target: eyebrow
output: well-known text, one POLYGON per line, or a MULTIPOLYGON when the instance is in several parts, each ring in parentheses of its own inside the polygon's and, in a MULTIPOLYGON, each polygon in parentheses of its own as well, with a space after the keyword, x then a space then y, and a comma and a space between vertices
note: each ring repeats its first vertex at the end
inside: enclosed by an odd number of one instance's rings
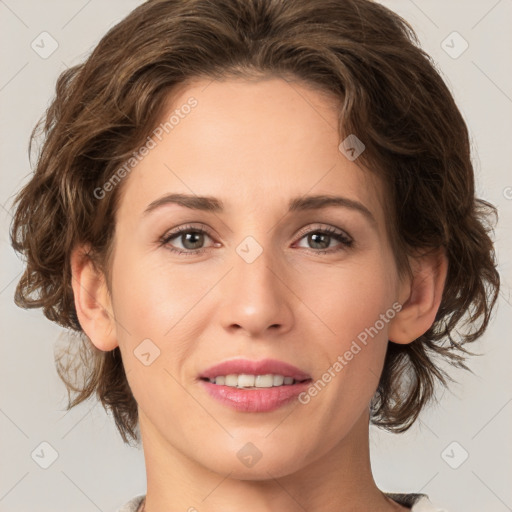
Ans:
MULTIPOLYGON (((289 200, 288 212, 311 211, 331 207, 338 207, 350 209, 360 212, 376 227, 377 223, 375 218, 368 208, 358 201, 344 197, 329 195, 312 195, 308 196, 302 196, 289 200)), ((143 216, 147 215, 151 212, 165 205, 172 204, 176 204, 190 209, 218 213, 224 212, 224 203, 220 199, 210 196, 201 196, 177 193, 169 193, 151 202, 143 212, 143 216)))

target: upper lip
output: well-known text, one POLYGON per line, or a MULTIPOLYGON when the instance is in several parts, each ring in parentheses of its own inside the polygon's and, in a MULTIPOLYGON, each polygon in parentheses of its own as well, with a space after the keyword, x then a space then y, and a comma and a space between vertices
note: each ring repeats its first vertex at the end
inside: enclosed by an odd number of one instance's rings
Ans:
POLYGON ((262 375, 269 374, 280 375, 287 377, 291 377, 298 381, 308 380, 312 377, 298 368, 288 363, 274 359, 267 359, 256 361, 244 359, 232 359, 220 363, 210 367, 201 373, 199 377, 209 379, 232 374, 241 375, 239 374, 262 375))

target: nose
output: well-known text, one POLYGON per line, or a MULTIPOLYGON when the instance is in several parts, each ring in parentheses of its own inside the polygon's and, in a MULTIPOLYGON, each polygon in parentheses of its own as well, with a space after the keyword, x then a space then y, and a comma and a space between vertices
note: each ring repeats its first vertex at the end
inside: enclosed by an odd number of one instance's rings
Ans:
MULTIPOLYGON (((262 251, 253 261, 245 255, 242 249, 234 255, 232 270, 223 282, 221 292, 222 302, 220 317, 224 328, 230 331, 240 330, 245 332, 247 336, 266 338, 270 336, 281 335, 291 329, 294 320, 293 311, 293 303, 298 300, 292 291, 291 274, 290 269, 269 248, 262 251)), ((250 247, 249 252, 256 249, 250 247)))

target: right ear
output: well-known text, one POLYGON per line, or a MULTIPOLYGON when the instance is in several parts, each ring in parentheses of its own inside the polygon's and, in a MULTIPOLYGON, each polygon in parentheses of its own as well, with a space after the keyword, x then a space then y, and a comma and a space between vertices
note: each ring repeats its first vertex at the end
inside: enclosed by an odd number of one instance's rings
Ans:
POLYGON ((118 345, 116 333, 115 322, 110 294, 108 290, 104 273, 97 269, 89 255, 89 245, 79 245, 73 249, 70 257, 72 277, 72 284, 76 313, 82 329, 96 347, 104 352, 112 350, 118 345))

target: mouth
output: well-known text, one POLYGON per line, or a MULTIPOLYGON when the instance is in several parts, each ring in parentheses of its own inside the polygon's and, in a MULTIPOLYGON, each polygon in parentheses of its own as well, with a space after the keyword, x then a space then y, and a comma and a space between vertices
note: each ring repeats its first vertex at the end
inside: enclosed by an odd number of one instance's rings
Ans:
POLYGON ((231 359, 212 366, 202 372, 199 376, 200 379, 205 379, 215 384, 226 385, 233 387, 269 387, 285 385, 291 385, 297 382, 302 382, 312 377, 304 371, 293 365, 276 359, 265 359, 257 361, 245 359, 231 359))
POLYGON ((200 374, 199 380, 210 396, 225 405, 238 411, 247 412, 269 412, 281 407, 295 400, 300 393, 306 390, 312 380, 308 374, 296 367, 282 361, 270 359, 255 361, 237 359, 223 362, 208 369, 200 374))
POLYGON ((226 375, 222 375, 212 378, 208 378, 204 377, 199 379, 219 386, 225 386, 242 389, 254 389, 271 388, 294 385, 311 381, 310 378, 297 380, 292 377, 279 374, 257 374, 230 374, 226 375))

